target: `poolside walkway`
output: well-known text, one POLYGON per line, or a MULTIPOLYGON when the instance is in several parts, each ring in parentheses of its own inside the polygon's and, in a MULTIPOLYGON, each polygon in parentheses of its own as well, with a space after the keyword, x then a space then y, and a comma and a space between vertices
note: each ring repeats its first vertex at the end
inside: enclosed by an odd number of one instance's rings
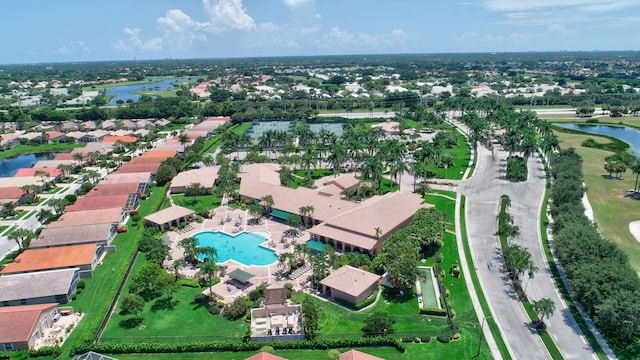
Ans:
MULTIPOLYGON (((184 258, 184 251, 178 244, 180 240, 205 231, 220 231, 233 235, 237 234, 243 231, 269 233, 271 238, 261 245, 270 249, 278 255, 285 252, 293 252, 294 244, 305 244, 310 238, 309 232, 304 231, 297 237, 283 237, 285 231, 291 227, 280 221, 269 218, 263 218, 259 224, 251 220, 248 211, 224 206, 212 210, 212 219, 206 219, 201 223, 191 222, 193 229, 185 232, 170 231, 166 234, 171 241, 170 248, 171 263, 175 260, 184 258)), ((222 274, 220 283, 213 286, 213 296, 227 303, 232 302, 236 297, 247 294, 258 285, 263 284, 282 286, 286 283, 292 283, 295 290, 305 288, 308 276, 312 273, 309 269, 294 279, 281 279, 278 275, 283 270, 276 261, 270 265, 259 266, 253 265, 248 266, 233 260, 228 260, 222 264, 225 268, 222 274), (236 269, 240 269, 254 275, 246 284, 242 284, 226 275, 236 269)), ((197 278, 198 269, 190 265, 181 269, 180 273, 186 278, 197 278)), ((208 288, 203 292, 209 294, 208 288)))

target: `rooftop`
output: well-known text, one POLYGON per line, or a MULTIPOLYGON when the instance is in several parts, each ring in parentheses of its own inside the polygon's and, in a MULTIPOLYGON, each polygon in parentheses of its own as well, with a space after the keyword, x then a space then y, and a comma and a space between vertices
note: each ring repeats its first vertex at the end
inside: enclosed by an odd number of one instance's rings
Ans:
POLYGON ((182 207, 178 206, 171 206, 171 207, 161 210, 155 213, 149 215, 145 217, 145 220, 149 221, 156 224, 161 225, 169 222, 183 217, 187 217, 192 215, 196 212, 187 208, 182 207))
POLYGON ((30 272, 35 271, 73 267, 90 264, 93 262, 96 252, 97 244, 85 244, 60 247, 36 249, 28 249, 18 255, 12 263, 8 263, 0 273, 5 274, 30 272))
POLYGON ((123 195, 136 194, 138 191, 138 183, 124 183, 108 184, 104 184, 100 183, 95 187, 88 192, 85 196, 89 197, 102 196, 123 195))
POLYGON ((55 228, 46 228, 41 232, 39 237, 31 241, 30 248, 56 247, 55 246, 106 242, 109 238, 112 231, 115 225, 110 223, 96 224, 55 228))
POLYGON ((65 211, 82 211, 87 210, 106 209, 110 208, 119 207, 123 208, 126 206, 129 195, 124 194, 122 195, 102 196, 82 197, 78 199, 75 203, 66 207, 65 211))
POLYGON ((51 311, 59 304, 53 303, 43 304, 5 307, 0 307, 0 343, 8 343, 25 342, 29 340, 39 320, 41 314, 45 311, 51 311))
POLYGON ((193 183, 197 183, 201 184, 204 188, 210 188, 213 186, 218 174, 219 166, 215 166, 213 167, 206 167, 180 172, 171 182, 171 187, 184 187, 188 186, 193 183))
POLYGON ((355 268, 351 266, 345 265, 332 273, 321 281, 320 284, 334 289, 346 294, 356 297, 360 295, 364 291, 379 281, 381 277, 378 275, 370 273, 366 271, 355 268))
POLYGON ((123 211, 121 207, 115 207, 117 208, 98 209, 94 210, 76 211, 66 212, 59 218, 55 221, 47 225, 47 228, 55 228, 76 226, 93 224, 114 223, 119 223, 123 211))
POLYGON ((108 175, 105 179, 101 181, 101 184, 128 183, 137 183, 135 184, 143 183, 147 183, 151 181, 152 176, 152 172, 137 172, 135 173, 113 173, 108 175))
POLYGON ((0 286, 3 290, 0 294, 0 301, 9 301, 53 296, 63 294, 67 294, 71 283, 78 270, 76 267, 72 269, 67 269, 44 271, 0 276, 0 286))

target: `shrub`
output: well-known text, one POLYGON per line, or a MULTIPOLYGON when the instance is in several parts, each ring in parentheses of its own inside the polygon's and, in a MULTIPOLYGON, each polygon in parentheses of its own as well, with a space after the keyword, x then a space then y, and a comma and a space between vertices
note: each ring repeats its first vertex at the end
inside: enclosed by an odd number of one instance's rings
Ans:
POLYGON ((131 216, 131 220, 134 222, 139 222, 141 218, 139 214, 136 214, 131 216))
POLYGON ((84 289, 86 285, 86 284, 84 280, 80 280, 77 284, 77 288, 80 289, 84 289))
POLYGON ((328 359, 331 360, 339 360, 340 356, 340 352, 337 350, 333 349, 328 352, 328 359))
POLYGON ((271 354, 275 354, 275 352, 274 347, 266 345, 268 346, 264 346, 258 350, 261 352, 263 352, 271 354))
POLYGON ((214 304, 209 306, 208 309, 209 313, 212 315, 216 315, 220 314, 221 310, 222 310, 218 305, 217 303, 214 304))
POLYGON ((234 300, 234 302, 224 307, 224 316, 231 320, 235 320, 245 316, 249 308, 245 297, 239 297, 234 300))
POLYGON ((421 342, 423 343, 427 343, 431 341, 431 337, 427 336, 422 336, 424 337, 420 337, 421 342))
POLYGON ((586 120, 586 123, 599 123, 599 120, 594 118, 586 120))
POLYGON ((179 279, 177 282, 178 285, 192 288, 196 288, 200 287, 200 285, 198 281, 190 279, 179 279))
POLYGON ((64 199, 70 204, 74 204, 77 200, 77 196, 73 194, 69 194, 64 197, 64 199))
POLYGON ((407 343, 411 343, 415 340, 414 339, 413 337, 403 337, 402 336, 401 341, 407 343))
POLYGON ((437 336, 437 340, 442 343, 449 343, 451 340, 451 335, 447 334, 443 335, 441 335, 437 336))
POLYGON ((207 303, 212 300, 211 299, 209 296, 203 293, 199 293, 195 295, 194 300, 195 303, 207 303))
POLYGON ((447 313, 446 309, 432 308, 420 308, 419 311, 420 314, 438 316, 445 316, 448 314, 447 313))
POLYGON ((596 148, 601 148, 602 146, 592 138, 586 138, 581 144, 581 146, 585 147, 596 148))

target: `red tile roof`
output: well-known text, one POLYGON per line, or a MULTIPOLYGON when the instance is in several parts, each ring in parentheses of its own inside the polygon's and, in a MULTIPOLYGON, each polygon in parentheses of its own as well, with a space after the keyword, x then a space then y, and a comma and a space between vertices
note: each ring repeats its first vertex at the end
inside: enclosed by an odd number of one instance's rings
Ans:
POLYGON ((132 143, 138 140, 136 139, 138 138, 131 136, 105 136, 102 140, 102 142, 112 142, 114 143, 118 141, 118 140, 122 142, 128 143, 132 143))
POLYGON ((62 171, 60 169, 54 168, 22 168, 18 170, 18 172, 13 176, 16 177, 23 177, 36 176, 35 173, 37 171, 42 171, 47 172, 50 176, 51 178, 55 178, 62 175, 62 171))
POLYGON ((50 248, 34 249, 30 249, 26 250, 16 257, 14 261, 8 264, 0 272, 2 274, 20 273, 74 267, 91 264, 95 256, 97 244, 84 244, 82 245, 76 245, 50 248))
POLYGON ((45 311, 51 311, 59 304, 53 303, 49 304, 45 304, 18 306, 0 307, 0 343, 4 343, 25 342, 29 341, 34 330, 41 315, 45 311))
POLYGON ((138 183, 130 183, 108 184, 104 184, 100 183, 99 185, 89 191, 85 196, 88 197, 101 196, 124 195, 136 194, 138 190, 138 183))
POLYGON ((161 163, 141 164, 132 164, 128 163, 121 166, 115 173, 129 173, 146 172, 150 172, 154 174, 156 173, 161 163))
POLYGON ((65 211, 79 211, 101 209, 106 209, 110 208, 119 207, 123 208, 126 206, 129 195, 123 195, 105 196, 83 197, 78 199, 76 203, 72 205, 66 207, 65 211))
POLYGON ((351 350, 349 351, 344 353, 340 355, 339 359, 342 360, 383 360, 385 359, 375 356, 371 355, 355 350, 351 350))
POLYGON ((244 360, 288 360, 285 358, 281 357, 265 352, 261 352, 257 354, 247 358, 244 360))

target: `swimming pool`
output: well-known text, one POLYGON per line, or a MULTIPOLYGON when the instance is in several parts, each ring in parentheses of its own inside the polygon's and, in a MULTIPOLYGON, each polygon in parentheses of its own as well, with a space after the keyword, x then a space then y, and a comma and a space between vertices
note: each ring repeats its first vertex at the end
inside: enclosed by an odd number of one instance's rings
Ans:
POLYGON ((277 261, 278 257, 274 251, 265 248, 259 245, 265 242, 266 238, 254 233, 243 232, 235 236, 230 235, 223 232, 202 232, 193 236, 201 247, 209 246, 215 248, 218 254, 217 259, 217 263, 222 263, 230 259, 241 263, 245 265, 269 265, 277 261))

